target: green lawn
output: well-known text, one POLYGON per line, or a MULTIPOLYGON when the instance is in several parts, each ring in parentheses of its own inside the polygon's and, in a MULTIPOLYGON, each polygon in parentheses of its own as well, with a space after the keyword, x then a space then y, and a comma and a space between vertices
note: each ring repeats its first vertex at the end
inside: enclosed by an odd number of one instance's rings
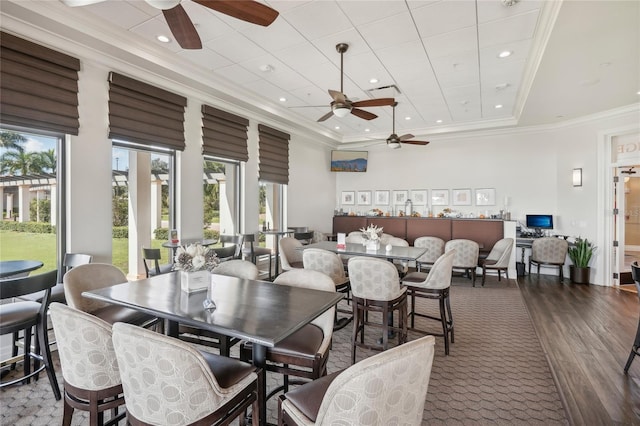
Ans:
MULTIPOLYGON (((0 231, 0 260, 12 260, 29 259, 42 261, 45 264, 39 272, 44 272, 56 269, 56 238, 54 234, 42 234, 7 231, 0 231)), ((127 274, 128 268, 128 258, 127 251, 128 239, 121 239, 113 239, 113 243, 112 263, 122 270, 127 274)), ((162 248, 161 245, 165 240, 152 240, 152 248, 161 248, 162 259, 161 263, 169 263, 169 250, 162 248)))

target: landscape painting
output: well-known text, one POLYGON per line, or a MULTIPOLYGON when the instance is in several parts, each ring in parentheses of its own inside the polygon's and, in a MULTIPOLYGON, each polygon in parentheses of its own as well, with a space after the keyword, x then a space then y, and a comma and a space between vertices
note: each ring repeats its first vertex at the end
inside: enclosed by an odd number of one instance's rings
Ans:
POLYGON ((366 172, 367 170, 368 151, 343 151, 335 150, 331 152, 331 171, 340 172, 366 172))

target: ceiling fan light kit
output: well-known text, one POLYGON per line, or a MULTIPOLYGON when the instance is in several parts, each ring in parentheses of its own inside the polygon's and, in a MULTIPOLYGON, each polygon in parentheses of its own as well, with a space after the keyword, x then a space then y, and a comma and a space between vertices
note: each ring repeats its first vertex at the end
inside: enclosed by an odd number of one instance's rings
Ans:
POLYGON ((351 108, 350 108, 346 106, 336 106, 338 107, 333 107, 333 114, 340 118, 346 117, 350 112, 351 114, 351 108))
POLYGON ((415 136, 412 134, 407 134, 400 136, 397 135, 395 131, 395 107, 397 106, 397 102, 392 103, 392 124, 393 122, 392 134, 387 138, 386 142, 388 147, 392 149, 397 149, 401 148, 401 143, 404 143, 416 145, 426 145, 430 143, 428 141, 424 141, 412 140, 415 136))

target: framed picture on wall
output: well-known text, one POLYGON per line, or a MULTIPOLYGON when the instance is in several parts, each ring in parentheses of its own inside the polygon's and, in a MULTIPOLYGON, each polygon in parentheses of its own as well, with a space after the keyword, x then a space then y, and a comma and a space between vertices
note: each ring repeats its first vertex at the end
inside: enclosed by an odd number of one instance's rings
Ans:
POLYGON ((360 205, 371 205, 371 191, 358 191, 357 194, 357 204, 360 205))
POLYGON ((475 190, 476 200, 476 206, 484 206, 495 205, 495 188, 480 188, 475 190))
POLYGON ((467 206, 473 204, 471 199, 472 195, 471 189, 452 189, 452 205, 457 206, 467 206))
POLYGON ((426 190, 412 190, 410 199, 412 200, 413 205, 427 205, 428 203, 428 191, 426 190))
POLYGON ((390 190, 376 190, 375 193, 375 197, 374 204, 377 205, 389 205, 390 190))
POLYGON ((341 196, 341 204, 346 205, 354 205, 355 203, 355 192, 353 191, 342 191, 341 196))
POLYGON ((444 206, 449 205, 449 189, 435 189, 431 191, 431 204, 434 206, 444 206))
POLYGON ((408 198, 408 191, 406 190, 394 190, 393 193, 393 204, 396 205, 400 205, 398 204, 404 205, 406 202, 408 198))

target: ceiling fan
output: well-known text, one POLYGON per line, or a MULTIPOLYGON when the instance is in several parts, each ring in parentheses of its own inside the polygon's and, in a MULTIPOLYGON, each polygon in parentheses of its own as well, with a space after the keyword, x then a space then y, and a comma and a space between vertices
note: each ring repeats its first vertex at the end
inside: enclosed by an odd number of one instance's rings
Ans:
POLYGON ((392 118, 393 122, 392 134, 386 139, 387 146, 392 149, 397 149, 401 147, 401 143, 411 144, 418 145, 426 145, 431 142, 426 141, 410 140, 414 138, 414 135, 410 134, 399 136, 395 133, 395 108, 398 102, 394 102, 392 106, 393 110, 392 118))
POLYGON ((322 122, 334 115, 342 118, 346 116, 350 113, 360 118, 367 120, 377 119, 377 115, 364 110, 359 109, 359 107, 366 107, 389 106, 393 105, 395 101, 394 98, 379 98, 353 102, 344 94, 343 85, 344 76, 343 65, 343 58, 344 54, 348 49, 349 45, 345 43, 340 43, 336 45, 336 50, 340 53, 341 57, 340 67, 341 71, 340 92, 333 90, 327 90, 333 100, 330 105, 331 111, 319 118, 316 122, 322 122))
MULTIPOLYGON (((193 23, 181 5, 181 0, 145 0, 150 6, 161 10, 173 35, 180 46, 184 49, 202 49, 202 44, 200 38, 193 23)), ((247 22, 263 26, 269 26, 277 17, 279 13, 275 10, 255 0, 191 0, 213 10, 247 22)), ((107 0, 60 0, 65 4, 72 7, 89 5, 107 0)))

